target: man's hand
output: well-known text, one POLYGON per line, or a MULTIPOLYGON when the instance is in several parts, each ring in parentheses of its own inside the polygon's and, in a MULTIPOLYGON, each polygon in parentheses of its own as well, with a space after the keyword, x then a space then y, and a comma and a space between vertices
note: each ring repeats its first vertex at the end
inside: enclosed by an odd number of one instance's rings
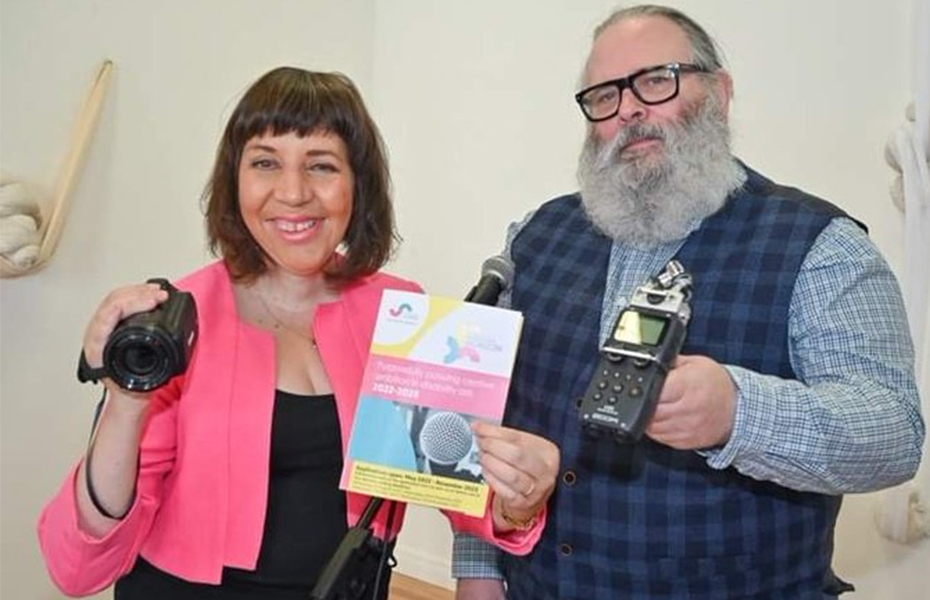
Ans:
POLYGON ((644 431, 649 437, 661 443, 680 450, 691 450, 708 448, 725 444, 728 440, 732 431, 736 408, 737 390, 732 378, 722 365, 705 356, 691 355, 679 355, 664 384, 653 420, 644 431))
POLYGON ((506 598, 502 581, 497 579, 458 579, 456 589, 455 600, 505 600, 506 598))
POLYGON ((508 531, 515 527, 503 517, 504 513, 512 520, 530 522, 544 506, 554 490, 559 467, 560 453, 557 446, 543 437, 512 428, 477 422, 473 428, 481 455, 480 460, 484 476, 493 491, 492 510, 496 531, 508 531))

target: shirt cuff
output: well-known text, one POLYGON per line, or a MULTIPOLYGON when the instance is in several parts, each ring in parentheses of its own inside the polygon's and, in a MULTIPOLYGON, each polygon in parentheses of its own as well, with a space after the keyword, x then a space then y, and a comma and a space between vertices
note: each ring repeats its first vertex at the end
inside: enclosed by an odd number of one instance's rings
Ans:
POLYGON ((459 579, 491 579, 504 580, 503 575, 500 570, 498 563, 499 550, 494 546, 476 537, 467 534, 455 533, 453 542, 452 565, 452 577, 459 579))
POLYGON ((770 410, 765 410, 761 400, 763 393, 761 386, 754 383, 754 373, 744 368, 724 364, 737 389, 736 409, 732 431, 726 444, 721 447, 699 450, 699 454, 707 459, 708 466, 720 470, 733 466, 735 461, 753 448, 766 448, 766 437, 775 425, 775 413, 770 410))

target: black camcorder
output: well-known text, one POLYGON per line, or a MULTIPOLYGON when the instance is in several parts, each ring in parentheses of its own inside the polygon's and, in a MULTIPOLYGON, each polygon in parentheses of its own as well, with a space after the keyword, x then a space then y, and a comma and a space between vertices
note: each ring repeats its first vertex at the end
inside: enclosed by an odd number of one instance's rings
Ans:
POLYGON ((169 293, 168 299, 150 311, 132 315, 119 322, 108 339, 104 349, 102 369, 90 368, 82 351, 78 371, 78 378, 81 382, 96 381, 107 376, 125 390, 145 392, 161 387, 174 377, 187 369, 198 335, 198 320, 195 302, 192 294, 178 290, 167 279, 153 278, 146 283, 156 283, 169 293))

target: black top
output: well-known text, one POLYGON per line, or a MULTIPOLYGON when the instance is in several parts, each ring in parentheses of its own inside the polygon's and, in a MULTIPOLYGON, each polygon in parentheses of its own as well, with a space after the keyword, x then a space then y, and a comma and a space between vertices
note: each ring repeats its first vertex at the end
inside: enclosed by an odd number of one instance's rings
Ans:
POLYGON ((305 600, 317 577, 347 531, 345 494, 337 487, 343 463, 340 429, 333 395, 303 396, 278 390, 275 397, 272 431, 268 506, 260 553, 255 571, 224 568, 221 586, 191 583, 161 571, 140 557, 132 571, 116 583, 115 600, 152 600, 169 598, 173 600, 243 600, 253 598, 272 600, 305 600))

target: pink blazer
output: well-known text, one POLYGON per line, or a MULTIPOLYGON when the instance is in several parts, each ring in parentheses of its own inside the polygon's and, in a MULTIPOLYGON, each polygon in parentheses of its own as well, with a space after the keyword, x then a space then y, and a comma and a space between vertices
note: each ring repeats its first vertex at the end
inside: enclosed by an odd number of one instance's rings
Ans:
MULTIPOLYGON (((97 593, 130 570, 139 554, 158 568, 190 581, 218 584, 224 566, 254 570, 261 544, 269 482, 270 443, 276 368, 273 336, 238 319, 230 277, 220 260, 177 282, 178 287, 195 294, 201 333, 188 371, 155 393, 141 443, 140 468, 135 501, 127 516, 102 538, 95 538, 80 529, 76 509, 74 467, 57 494, 42 511, 38 526, 39 541, 51 578, 64 593, 75 596, 97 593)), ((385 288, 420 291, 416 283, 378 273, 344 289, 337 301, 319 306, 312 328, 334 391, 345 453, 381 294, 385 288)), ((542 533, 544 518, 530 531, 495 535, 489 510, 482 519, 446 512, 454 529, 481 537, 514 554, 528 554, 542 533)), ((347 524, 356 524, 367 502, 366 497, 348 493, 347 524)), ((384 536, 386 511, 383 507, 375 524, 376 534, 384 536)), ((404 512, 401 504, 395 515, 394 536, 400 528, 404 512)))

